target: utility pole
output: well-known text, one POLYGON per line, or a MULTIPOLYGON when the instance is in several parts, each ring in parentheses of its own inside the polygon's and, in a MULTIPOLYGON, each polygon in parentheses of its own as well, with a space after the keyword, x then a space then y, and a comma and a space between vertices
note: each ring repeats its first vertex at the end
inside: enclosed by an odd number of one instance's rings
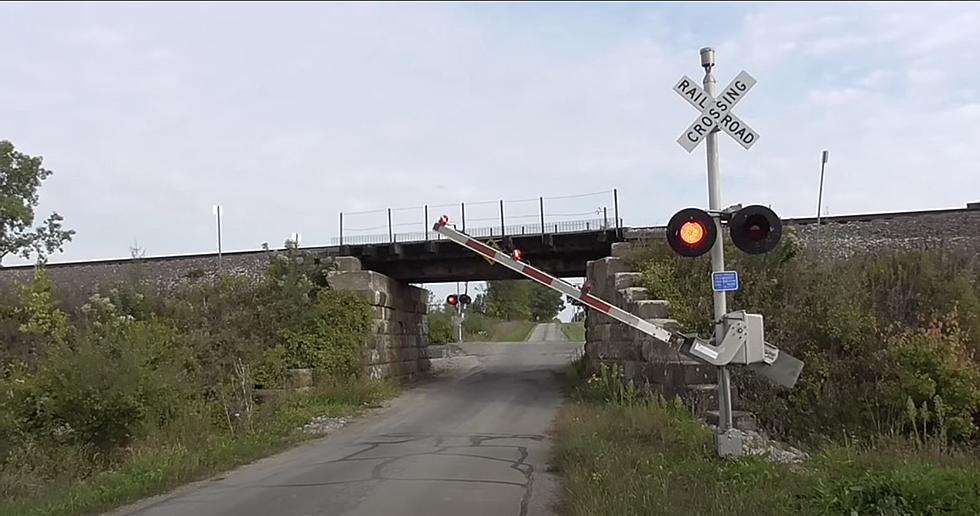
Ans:
POLYGON ((818 197, 817 218, 817 222, 819 225, 821 217, 822 195, 824 181, 824 177, 825 167, 828 161, 829 155, 829 150, 823 150, 822 154, 822 158, 819 190, 818 197))

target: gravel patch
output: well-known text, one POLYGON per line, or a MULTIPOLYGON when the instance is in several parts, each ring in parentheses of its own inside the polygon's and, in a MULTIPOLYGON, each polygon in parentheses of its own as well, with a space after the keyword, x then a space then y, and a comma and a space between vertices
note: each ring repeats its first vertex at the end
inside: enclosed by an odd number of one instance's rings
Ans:
POLYGON ((314 418, 302 428, 302 432, 320 436, 329 434, 329 433, 345 426, 352 420, 345 417, 335 417, 319 416, 314 418))

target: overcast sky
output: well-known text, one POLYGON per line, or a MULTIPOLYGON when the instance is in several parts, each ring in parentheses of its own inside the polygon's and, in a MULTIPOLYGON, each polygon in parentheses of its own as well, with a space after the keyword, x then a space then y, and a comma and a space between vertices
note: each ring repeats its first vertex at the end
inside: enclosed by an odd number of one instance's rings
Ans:
MULTIPOLYGON (((831 214, 958 207, 980 199, 980 71, 980 5, 972 3, 555 4, 363 4, 214 3, 0 4, 0 135, 24 152, 42 156, 54 175, 42 186, 39 218, 56 209, 78 236, 55 261, 127 256, 134 242, 150 256, 214 250, 213 203, 224 205, 223 236, 225 250, 279 246, 293 230, 303 234, 303 245, 325 243, 337 233, 339 211, 565 195, 618 188, 626 225, 661 225, 680 207, 706 205, 703 145, 689 155, 675 141, 697 112, 670 89, 682 74, 701 80, 698 48, 715 46, 720 87, 744 68, 759 82, 734 111, 762 136, 750 152, 723 135, 720 145, 724 202, 768 203, 782 216, 815 215, 821 149, 831 150, 824 204, 831 214)), ((352 222, 359 227, 385 223, 381 214, 352 222)), ((588 197, 573 209, 591 210, 598 202, 588 197)))

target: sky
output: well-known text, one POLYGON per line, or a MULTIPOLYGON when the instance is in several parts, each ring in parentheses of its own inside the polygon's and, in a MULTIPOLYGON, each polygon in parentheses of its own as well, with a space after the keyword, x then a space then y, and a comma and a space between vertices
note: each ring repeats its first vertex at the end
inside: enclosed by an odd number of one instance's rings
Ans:
MULTIPOLYGON (((338 213, 399 207, 396 223, 422 225, 421 205, 563 196, 617 189, 622 218, 627 226, 661 225, 679 208, 707 205, 704 144, 689 154, 675 140, 699 114, 671 89, 683 74, 700 81, 699 48, 715 47, 719 88, 744 69, 759 81, 734 111, 761 136, 751 151, 744 150, 725 134, 719 138, 723 204, 768 204, 783 217, 816 215, 821 150, 831 151, 824 188, 824 213, 837 214, 961 207, 980 198, 980 86, 980 4, 972 3, 348 3, 0 3, 0 48, 4 48, 0 88, 0 135, 55 172, 40 188, 39 219, 56 210, 78 234, 56 261, 125 257, 135 245, 149 256, 213 251, 216 246, 212 205, 221 203, 223 249, 257 249, 263 241, 277 248, 293 231, 302 234, 302 245, 325 244, 338 233, 338 213)), ((582 213, 608 203, 608 195, 565 202, 554 210, 582 213)), ((385 213, 348 215, 349 227, 383 228, 385 213)))

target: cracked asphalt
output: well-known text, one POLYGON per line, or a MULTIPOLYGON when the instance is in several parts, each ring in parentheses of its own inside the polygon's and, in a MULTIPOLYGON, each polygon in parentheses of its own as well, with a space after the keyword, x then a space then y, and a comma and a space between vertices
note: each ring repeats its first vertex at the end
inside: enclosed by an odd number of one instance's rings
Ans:
MULTIPOLYGON (((463 344, 467 357, 457 357, 452 369, 407 391, 387 407, 328 436, 233 471, 220 477, 186 486, 166 495, 152 498, 110 513, 114 515, 168 516, 187 515, 306 515, 395 516, 410 515, 519 516, 551 514, 558 494, 558 480, 547 471, 550 444, 547 431, 561 400, 561 369, 582 346, 550 339, 519 344, 463 344)), ((555 335, 550 328, 538 328, 533 335, 555 335)))

